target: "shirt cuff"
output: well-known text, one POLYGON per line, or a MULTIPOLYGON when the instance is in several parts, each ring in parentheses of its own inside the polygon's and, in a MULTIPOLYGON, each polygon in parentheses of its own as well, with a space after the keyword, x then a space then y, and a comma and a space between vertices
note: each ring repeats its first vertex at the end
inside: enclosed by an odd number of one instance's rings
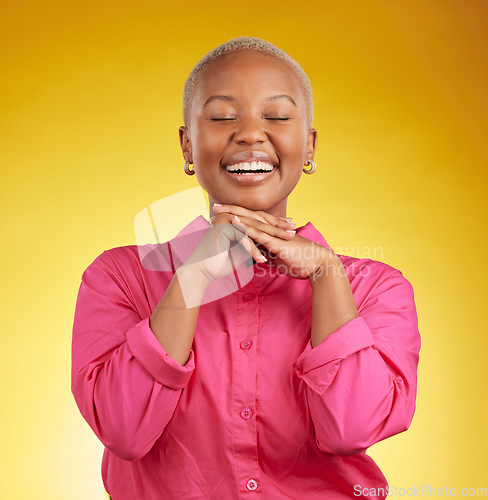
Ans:
POLYGON ((182 365, 173 358, 166 352, 153 333, 149 325, 149 317, 141 321, 127 332, 127 343, 130 350, 134 356, 149 373, 161 384, 172 389, 177 390, 184 388, 187 385, 195 367, 193 349, 191 349, 189 358, 185 365, 182 365))
POLYGON ((310 339, 304 350, 293 365, 298 376, 303 380, 315 391, 320 394, 323 394, 333 381, 339 368, 341 360, 360 350, 371 346, 375 343, 374 338, 369 328, 364 320, 359 315, 336 330, 313 349, 310 339))

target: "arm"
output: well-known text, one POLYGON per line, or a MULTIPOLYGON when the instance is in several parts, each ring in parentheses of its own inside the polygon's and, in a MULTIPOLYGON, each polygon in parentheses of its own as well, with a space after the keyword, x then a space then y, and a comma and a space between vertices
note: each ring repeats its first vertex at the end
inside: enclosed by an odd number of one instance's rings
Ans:
MULTIPOLYGON (((192 345, 201 302, 207 287, 214 279, 227 276, 233 269, 230 253, 237 259, 247 260, 249 253, 230 251, 231 242, 242 239, 242 234, 229 223, 230 214, 223 214, 215 218, 214 225, 206 229, 203 236, 197 231, 178 243, 185 246, 184 264, 177 269, 157 306, 151 311, 139 270, 133 271, 133 256, 127 261, 127 253, 119 254, 121 259, 113 260, 111 252, 103 252, 83 274, 77 301, 73 330, 72 355, 72 391, 81 413, 104 445, 121 459, 132 460, 141 458, 152 448, 173 415, 183 388, 187 385, 195 367, 192 345), (121 272, 126 265, 128 272, 121 272)), ((146 259, 151 269, 174 268, 163 246, 151 263, 148 253, 146 259)))
POLYGON ((179 274, 175 274, 165 293, 154 310, 149 320, 149 325, 157 339, 171 357, 183 365, 187 363, 191 354, 191 348, 194 337, 200 306, 187 308, 180 282, 180 278, 184 272, 183 280, 188 282, 192 292, 196 296, 195 303, 200 304, 209 281, 202 276, 192 272, 192 267, 188 272, 183 268, 179 268, 179 274))
POLYGON ((352 283, 357 296, 361 298, 358 309, 358 316, 354 316, 346 290, 338 275, 331 274, 312 285, 313 302, 312 339, 295 363, 296 374, 307 384, 307 399, 310 413, 314 426, 317 445, 322 451, 337 455, 347 455, 361 452, 376 442, 403 431, 409 427, 415 410, 416 378, 420 343, 413 289, 410 284, 399 271, 395 270, 387 275, 373 272, 368 276, 355 276, 352 283), (337 292, 336 298, 332 298, 333 289, 337 292), (330 283, 329 293, 325 290, 330 283))
MULTIPOLYGON (((193 352, 187 356, 188 360, 184 366, 169 355, 151 329, 149 317, 142 318, 133 292, 108 254, 104 252, 88 268, 83 275, 76 306, 73 330, 72 351, 72 391, 80 411, 97 436, 108 449, 121 458, 128 460, 139 459, 149 451, 162 433, 173 414, 182 390, 187 384, 195 368, 193 352)), ((178 285, 173 282, 163 297, 166 304, 174 303, 178 292, 178 285)), ((175 310, 162 312, 168 318, 181 316, 175 310)), ((155 321, 158 333, 163 337, 161 325, 157 314, 155 321)), ((194 332, 192 317, 183 326, 194 332)), ((168 348, 173 354, 179 349, 168 342, 168 348)), ((186 312, 190 316, 198 313, 192 310, 186 312)))
POLYGON ((342 263, 332 250, 298 235, 291 238, 278 228, 273 226, 274 218, 268 214, 258 212, 268 223, 257 220, 247 211, 235 206, 222 206, 221 210, 227 210, 239 216, 248 236, 265 247, 283 272, 294 278, 312 280, 312 318, 311 339, 295 363, 296 374, 307 384, 306 392, 309 410, 314 426, 317 445, 324 452, 337 455, 348 455, 361 452, 374 443, 408 429, 415 411, 416 380, 420 339, 413 290, 410 284, 399 271, 380 262, 372 261, 355 276, 351 266, 352 282, 350 283, 342 263))
POLYGON ((316 272, 309 278, 312 289, 312 318, 311 339, 312 347, 315 347, 336 330, 358 315, 357 309, 346 272, 338 256, 323 248, 323 261, 316 272))

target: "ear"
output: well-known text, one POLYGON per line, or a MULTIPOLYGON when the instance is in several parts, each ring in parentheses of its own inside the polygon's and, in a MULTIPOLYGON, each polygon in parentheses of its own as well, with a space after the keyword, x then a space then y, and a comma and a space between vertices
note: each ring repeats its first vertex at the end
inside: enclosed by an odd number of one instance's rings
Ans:
POLYGON ((189 135, 189 129, 185 126, 181 126, 179 129, 179 138, 180 144, 185 161, 192 163, 192 158, 191 143, 189 135))
POLYGON ((318 134, 316 129, 311 128, 308 133, 306 151, 306 156, 305 160, 312 159, 313 159, 315 152, 317 146, 318 134))

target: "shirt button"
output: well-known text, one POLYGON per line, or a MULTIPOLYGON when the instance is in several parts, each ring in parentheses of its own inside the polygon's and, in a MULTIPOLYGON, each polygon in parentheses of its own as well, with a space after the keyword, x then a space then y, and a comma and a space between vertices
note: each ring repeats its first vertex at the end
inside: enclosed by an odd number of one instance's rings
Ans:
POLYGON ((246 484, 247 489, 251 491, 252 491, 256 490, 258 485, 257 486, 257 481, 253 479, 249 479, 246 484))
POLYGON ((249 349, 252 345, 252 341, 250 340, 245 340, 240 343, 240 348, 243 350, 249 349))
POLYGON ((243 409, 242 409, 240 414, 243 419, 247 420, 251 418, 253 414, 252 409, 247 407, 243 409))
POLYGON ((249 293, 243 296, 243 300, 247 302, 251 301, 255 298, 255 294, 251 293, 249 293))

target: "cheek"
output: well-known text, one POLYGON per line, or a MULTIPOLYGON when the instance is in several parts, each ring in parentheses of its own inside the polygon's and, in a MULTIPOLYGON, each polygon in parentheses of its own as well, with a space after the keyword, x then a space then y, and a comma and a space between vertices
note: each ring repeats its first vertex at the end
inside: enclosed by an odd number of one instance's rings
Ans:
MULTIPOLYGON (((195 138, 193 146, 194 150, 194 154, 198 157, 199 160, 204 162, 210 159, 214 159, 216 157, 222 156, 225 143, 225 139, 219 131, 215 129, 211 131, 201 130, 195 138)), ((195 161, 198 159, 194 157, 195 161)))
POLYGON ((297 168, 293 170, 292 183, 293 187, 297 185, 300 180, 301 176, 303 172, 302 171, 303 167, 300 165, 301 166, 297 166, 297 168))
POLYGON ((291 127, 279 134, 272 135, 272 141, 279 146, 280 150, 287 154, 291 158, 295 158, 302 157, 306 150, 308 133, 305 133, 304 127, 298 125, 297 126, 291 127))

